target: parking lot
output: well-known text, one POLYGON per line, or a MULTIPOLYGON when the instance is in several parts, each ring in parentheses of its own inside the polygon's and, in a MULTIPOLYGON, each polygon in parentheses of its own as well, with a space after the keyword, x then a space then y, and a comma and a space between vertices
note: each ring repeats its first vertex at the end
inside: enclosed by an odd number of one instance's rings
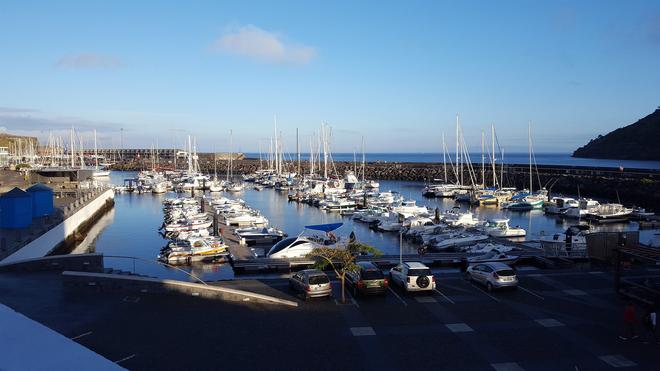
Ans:
MULTIPOLYGON (((430 293, 407 294, 395 286, 382 297, 352 297, 349 293, 347 304, 340 303, 340 284, 333 280, 334 298, 302 301, 297 309, 250 303, 232 303, 177 296, 155 296, 129 297, 116 293, 63 293, 55 283, 18 292, 7 288, 7 279, 0 290, 0 299, 5 303, 129 369, 259 369, 306 370, 310 369, 519 370, 604 370, 612 368, 655 369, 660 359, 660 344, 643 344, 642 339, 623 341, 618 338, 622 331, 623 301, 614 293, 612 277, 608 272, 571 270, 548 271, 522 267, 518 272, 520 286, 516 291, 488 292, 480 286, 467 282, 457 270, 435 270, 437 289, 430 293), (35 295, 40 296, 38 308, 29 304, 35 295)), ((257 279, 219 283, 224 285, 291 298, 286 277, 262 277, 257 279)))

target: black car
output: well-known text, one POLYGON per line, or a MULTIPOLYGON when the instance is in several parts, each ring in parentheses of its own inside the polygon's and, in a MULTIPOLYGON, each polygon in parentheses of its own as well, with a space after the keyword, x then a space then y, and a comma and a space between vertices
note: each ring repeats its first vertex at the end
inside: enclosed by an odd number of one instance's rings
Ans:
POLYGON ((388 280, 377 266, 370 262, 357 262, 357 269, 346 274, 346 281, 347 287, 351 289, 354 296, 361 294, 385 294, 389 284, 388 280))

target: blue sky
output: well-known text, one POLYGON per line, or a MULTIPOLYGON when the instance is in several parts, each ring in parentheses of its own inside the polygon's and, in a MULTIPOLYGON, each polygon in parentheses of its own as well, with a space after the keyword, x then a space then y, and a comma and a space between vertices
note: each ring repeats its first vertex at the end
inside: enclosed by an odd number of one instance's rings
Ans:
POLYGON ((288 150, 294 150, 295 128, 299 128, 304 146, 323 120, 333 127, 333 150, 350 152, 359 146, 363 134, 370 152, 439 152, 442 130, 453 148, 455 115, 459 112, 467 142, 478 151, 481 130, 495 124, 501 145, 509 151, 526 150, 528 121, 532 122, 536 151, 569 152, 596 136, 644 117, 660 104, 660 1, 413 1, 399 2, 377 1, 287 1, 185 2, 0 1, 0 127, 9 132, 34 133, 44 137, 52 130, 58 134, 72 125, 83 132, 98 128, 103 146, 118 145, 120 128, 124 128, 124 146, 149 146, 158 140, 161 145, 181 144, 186 134, 195 135, 202 150, 227 150, 229 129, 233 129, 235 148, 252 152, 272 134, 275 113, 288 150))

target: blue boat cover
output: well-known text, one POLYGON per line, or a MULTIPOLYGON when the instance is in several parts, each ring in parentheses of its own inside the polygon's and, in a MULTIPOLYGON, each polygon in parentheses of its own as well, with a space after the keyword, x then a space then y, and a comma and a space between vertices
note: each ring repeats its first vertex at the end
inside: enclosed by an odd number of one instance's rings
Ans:
POLYGON ((519 200, 524 198, 530 195, 531 194, 524 192, 526 193, 523 193, 517 194, 511 197, 511 200, 519 200))
POLYGON ((317 231, 329 232, 335 230, 339 228, 344 224, 342 223, 330 223, 332 224, 327 224, 313 225, 305 226, 306 229, 319 230, 317 231))

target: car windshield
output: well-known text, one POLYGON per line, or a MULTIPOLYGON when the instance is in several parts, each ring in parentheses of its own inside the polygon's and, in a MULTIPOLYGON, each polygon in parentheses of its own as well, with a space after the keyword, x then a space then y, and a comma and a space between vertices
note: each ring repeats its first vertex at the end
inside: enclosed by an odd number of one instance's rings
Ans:
POLYGON ((384 278, 383 273, 379 270, 373 269, 369 269, 371 270, 363 270, 362 273, 362 279, 367 280, 373 280, 382 279, 384 278))
POLYGON ((515 276, 515 272, 513 270, 509 269, 503 269, 505 270, 501 270, 497 271, 497 274, 500 276, 515 276))
POLYGON ((327 276, 325 275, 315 275, 309 277, 309 284, 317 285, 318 284, 324 284, 329 282, 329 280, 327 276))
POLYGON ((408 276, 429 276, 432 274, 431 273, 430 269, 426 268, 422 268, 420 269, 410 269, 408 272, 408 276))

